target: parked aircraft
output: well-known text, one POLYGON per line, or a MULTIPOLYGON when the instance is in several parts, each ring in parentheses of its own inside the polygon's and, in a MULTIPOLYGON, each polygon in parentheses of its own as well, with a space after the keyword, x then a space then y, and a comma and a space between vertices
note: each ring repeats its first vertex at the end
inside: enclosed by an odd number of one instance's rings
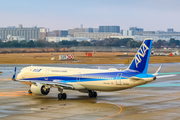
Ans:
POLYGON ((160 71, 162 66, 157 70, 155 74, 147 74, 149 59, 151 52, 152 39, 145 39, 140 47, 131 63, 127 69, 123 70, 111 69, 107 70, 97 69, 67 68, 63 67, 52 67, 32 66, 26 67, 21 70, 19 74, 16 75, 16 66, 14 72, 12 79, 16 81, 26 84, 30 86, 29 94, 31 92, 36 95, 46 95, 50 92, 50 88, 53 87, 58 88, 59 94, 58 93, 58 98, 59 100, 64 99, 68 98, 67 97, 66 93, 62 93, 64 89, 78 90, 80 92, 88 93, 90 98, 94 97, 95 99, 97 96, 97 92, 95 91, 115 91, 127 89, 135 87, 141 85, 146 84, 155 80, 156 78, 156 74, 157 76, 160 71))

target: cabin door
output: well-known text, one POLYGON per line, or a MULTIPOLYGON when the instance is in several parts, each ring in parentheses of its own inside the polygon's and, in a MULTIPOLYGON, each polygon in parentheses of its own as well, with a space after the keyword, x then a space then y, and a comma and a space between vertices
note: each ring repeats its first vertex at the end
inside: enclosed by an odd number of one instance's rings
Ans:
POLYGON ((121 85, 121 79, 122 73, 118 73, 116 77, 116 83, 117 85, 121 85))
POLYGON ((48 74, 50 70, 51 69, 47 69, 45 73, 44 78, 46 80, 48 80, 48 74))
POLYGON ((76 81, 79 82, 80 82, 81 74, 80 72, 79 72, 76 78, 76 81))

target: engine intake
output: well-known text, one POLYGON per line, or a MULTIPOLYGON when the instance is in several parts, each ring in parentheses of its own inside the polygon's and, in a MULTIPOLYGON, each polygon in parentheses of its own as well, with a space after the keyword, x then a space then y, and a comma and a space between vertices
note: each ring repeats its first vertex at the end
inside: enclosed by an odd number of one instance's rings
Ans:
POLYGON ((33 94, 38 95, 46 95, 50 92, 50 88, 45 87, 43 84, 37 83, 36 85, 32 84, 31 86, 31 90, 33 94))

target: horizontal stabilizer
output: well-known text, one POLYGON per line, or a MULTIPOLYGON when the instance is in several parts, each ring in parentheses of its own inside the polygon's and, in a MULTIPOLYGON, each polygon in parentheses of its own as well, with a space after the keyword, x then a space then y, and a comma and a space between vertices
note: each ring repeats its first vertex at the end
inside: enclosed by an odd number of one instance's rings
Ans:
POLYGON ((175 74, 173 75, 166 75, 160 76, 156 76, 156 78, 162 78, 169 77, 178 76, 175 74))

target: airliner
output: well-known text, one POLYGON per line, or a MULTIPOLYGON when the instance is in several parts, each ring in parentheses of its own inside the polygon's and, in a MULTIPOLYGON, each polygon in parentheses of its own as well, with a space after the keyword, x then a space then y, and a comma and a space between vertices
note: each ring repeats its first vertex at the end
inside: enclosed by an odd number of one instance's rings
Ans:
POLYGON ((141 85, 149 83, 155 80, 162 67, 161 65, 158 70, 153 74, 147 74, 149 59, 151 52, 152 39, 148 38, 143 41, 141 46, 140 47, 131 63, 128 68, 124 70, 120 70, 113 68, 107 69, 109 70, 97 69, 74 68, 58 67, 51 67, 33 66, 29 66, 22 69, 19 74, 16 75, 16 66, 14 72, 14 73, 12 77, 12 80, 21 82, 30 86, 30 90, 27 92, 32 93, 35 95, 46 95, 50 92, 50 88, 53 87, 57 88, 60 93, 58 94, 58 98, 59 100, 64 99, 64 101, 67 97, 66 93, 63 92, 64 89, 77 90, 80 92, 87 93, 90 98, 96 98, 97 96, 97 92, 95 91, 116 91, 121 90, 128 89, 141 85))

